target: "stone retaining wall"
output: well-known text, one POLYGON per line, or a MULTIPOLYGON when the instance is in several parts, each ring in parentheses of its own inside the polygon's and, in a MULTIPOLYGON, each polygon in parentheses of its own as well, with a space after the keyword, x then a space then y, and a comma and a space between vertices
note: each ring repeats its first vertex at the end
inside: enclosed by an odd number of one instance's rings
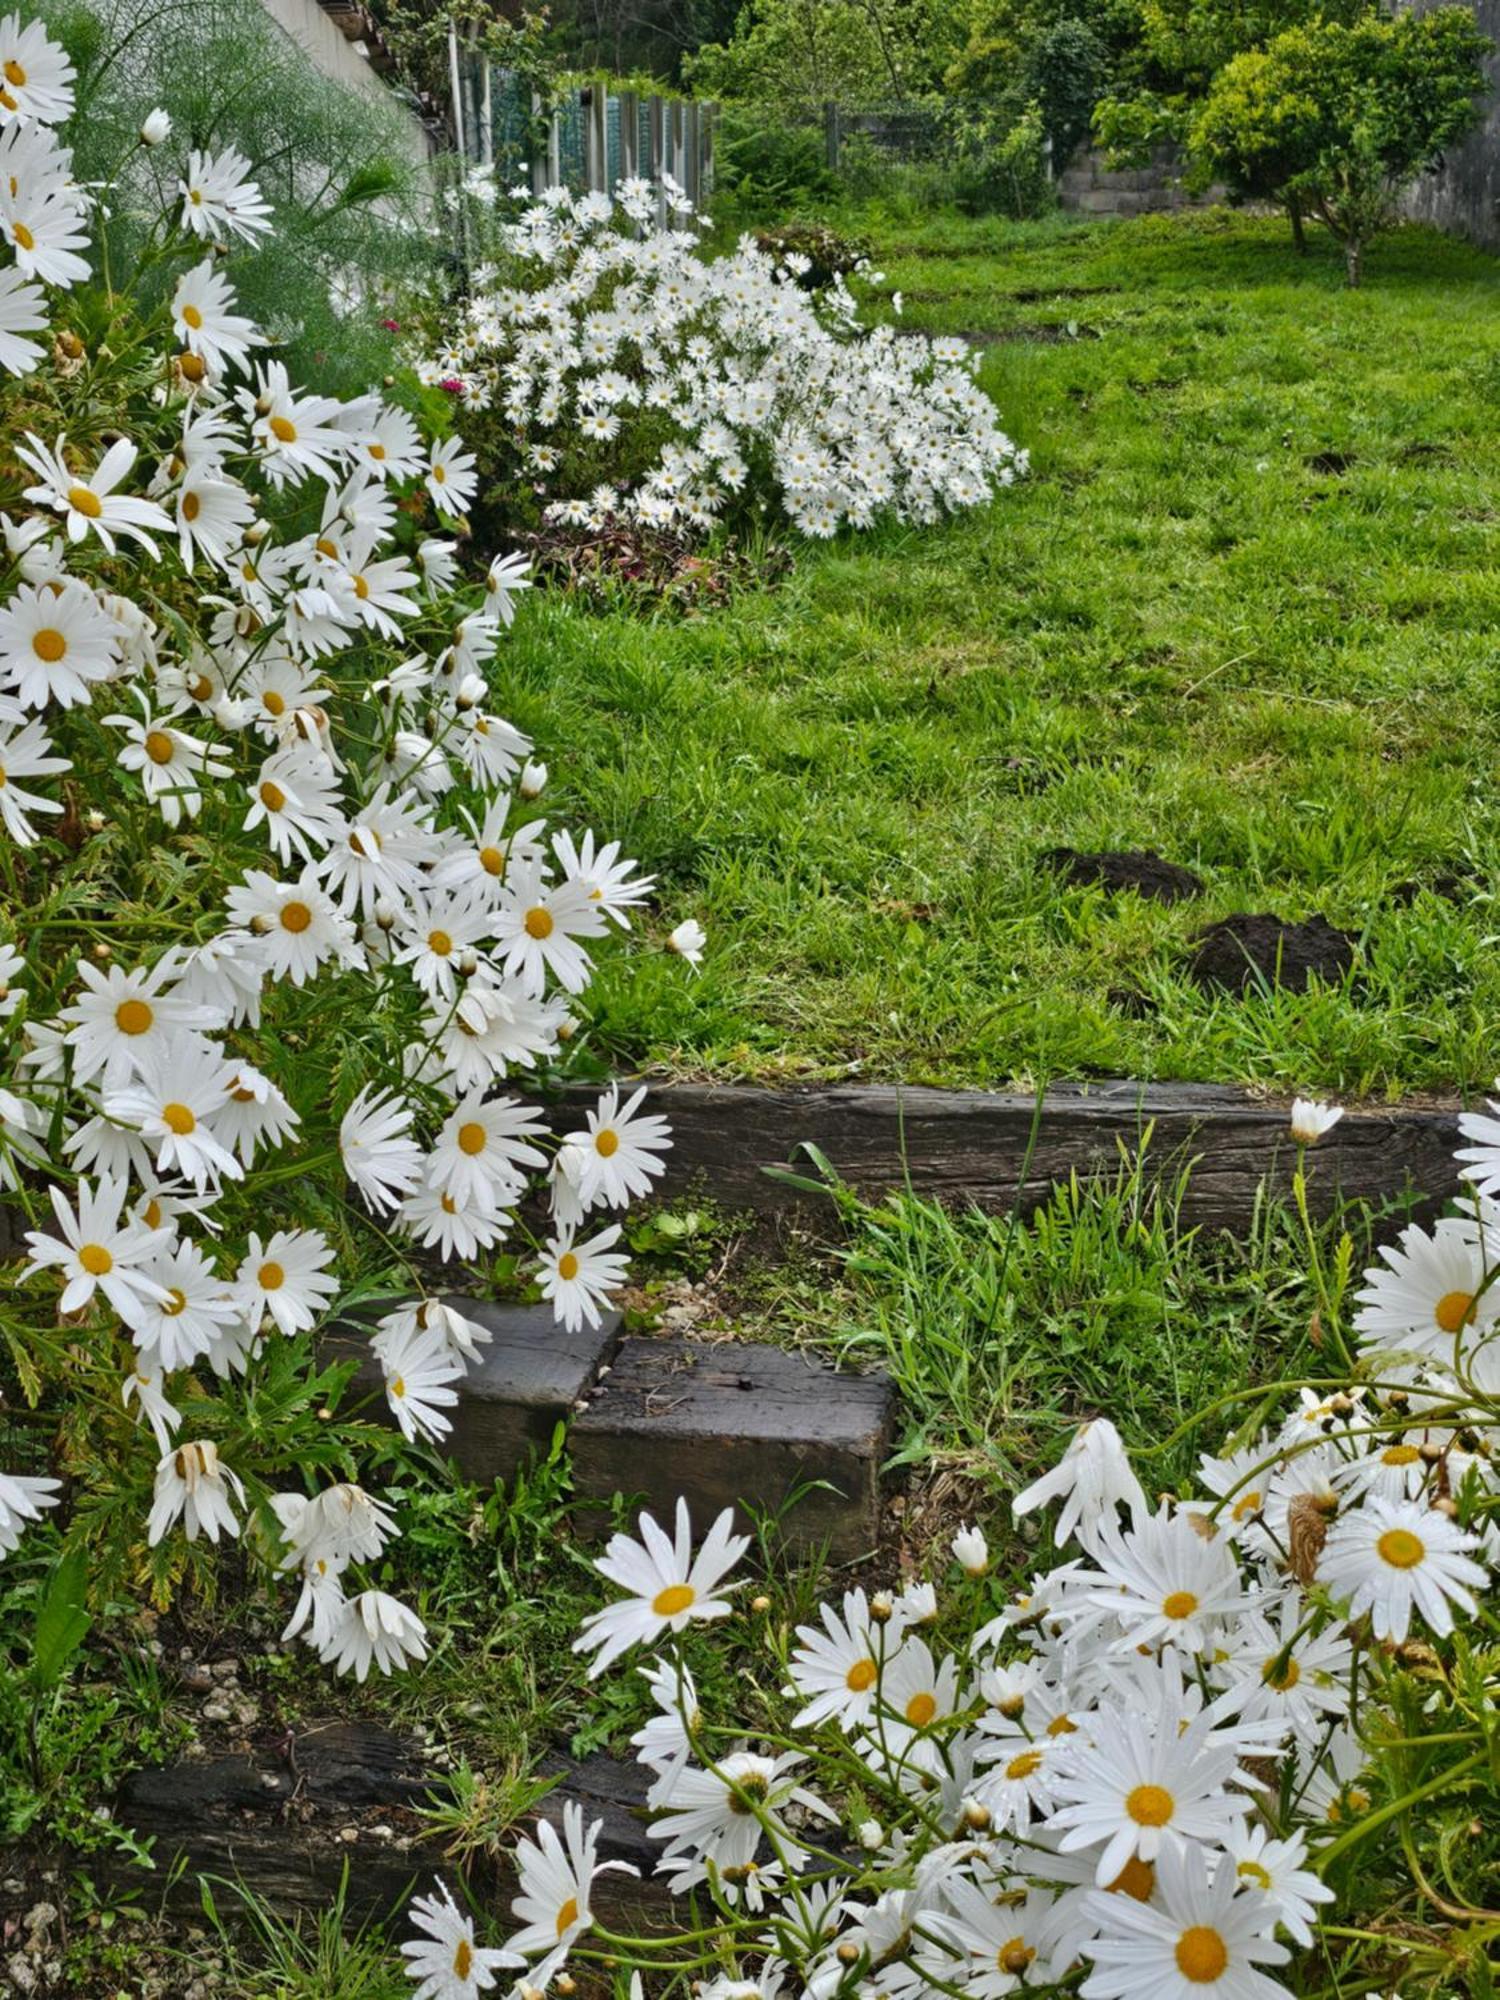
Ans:
POLYGON ((1224 199, 1224 190, 1217 186, 1200 196, 1189 195, 1180 185, 1181 158, 1174 148, 1158 148, 1147 167, 1114 171, 1106 166, 1103 154, 1092 150, 1079 151, 1064 169, 1057 181, 1058 198, 1063 210, 1099 217, 1124 217, 1206 206, 1224 199))

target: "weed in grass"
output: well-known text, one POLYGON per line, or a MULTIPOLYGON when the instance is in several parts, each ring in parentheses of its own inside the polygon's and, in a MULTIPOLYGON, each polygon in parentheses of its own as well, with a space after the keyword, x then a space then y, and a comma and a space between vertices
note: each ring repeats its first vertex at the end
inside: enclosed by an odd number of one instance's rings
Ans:
MULTIPOLYGON (((333 1901, 314 1917, 285 1919, 242 1884, 204 1879, 201 1885, 203 1907, 219 1962, 213 1973, 212 1992, 224 2000, 408 2000, 411 1985, 403 1978, 391 1943, 379 1925, 357 1925, 346 1912, 347 1872, 333 1901)), ((183 1960, 188 1977, 204 1969, 201 1947, 183 1960)))

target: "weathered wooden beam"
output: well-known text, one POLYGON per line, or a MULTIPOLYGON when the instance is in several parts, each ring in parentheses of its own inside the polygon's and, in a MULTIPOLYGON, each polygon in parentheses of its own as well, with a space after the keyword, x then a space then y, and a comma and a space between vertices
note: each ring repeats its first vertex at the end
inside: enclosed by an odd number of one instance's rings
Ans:
POLYGON ((635 1494, 664 1521, 681 1495, 687 1499, 699 1533, 724 1506, 733 1508, 742 1527, 749 1524, 746 1508, 778 1512, 787 1541, 805 1549, 826 1543, 832 1560, 850 1562, 873 1551, 879 1535, 879 1468, 889 1452, 895 1398, 884 1376, 848 1374, 770 1345, 633 1339, 621 1343, 613 1365, 569 1434, 575 1490, 588 1498, 635 1494))
MULTIPOLYGON (((1261 1181, 1280 1192, 1288 1189, 1296 1158, 1286 1107, 1229 1087, 1113 1082, 1048 1090, 1039 1108, 1030 1095, 870 1085, 770 1088, 647 1080, 653 1109, 670 1119, 674 1141, 664 1188, 672 1196, 697 1188, 727 1207, 811 1224, 832 1216, 831 1204, 772 1179, 765 1170, 788 1167, 812 1174, 804 1147, 815 1144, 849 1185, 869 1197, 909 1184, 918 1193, 999 1212, 1036 1206, 1071 1175, 1110 1174, 1149 1137, 1148 1163, 1161 1178, 1192 1164, 1181 1211, 1188 1222, 1239 1233, 1247 1228, 1261 1181)), ((1311 1200, 1325 1213, 1338 1198, 1384 1204, 1415 1196, 1437 1202, 1455 1191, 1456 1106, 1354 1107, 1310 1155, 1311 1200)))

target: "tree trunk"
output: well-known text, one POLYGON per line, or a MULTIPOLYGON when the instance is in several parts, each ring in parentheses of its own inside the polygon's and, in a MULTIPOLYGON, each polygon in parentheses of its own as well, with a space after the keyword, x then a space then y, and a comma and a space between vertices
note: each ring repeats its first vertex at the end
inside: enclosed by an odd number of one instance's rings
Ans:
POLYGON ((1360 288, 1363 244, 1359 235, 1352 235, 1345 241, 1345 255, 1347 282, 1350 289, 1360 288))
POLYGON ((1291 226, 1294 249, 1298 255, 1307 255, 1307 244, 1303 212, 1299 198, 1293 197, 1287 201, 1287 211, 1291 226))

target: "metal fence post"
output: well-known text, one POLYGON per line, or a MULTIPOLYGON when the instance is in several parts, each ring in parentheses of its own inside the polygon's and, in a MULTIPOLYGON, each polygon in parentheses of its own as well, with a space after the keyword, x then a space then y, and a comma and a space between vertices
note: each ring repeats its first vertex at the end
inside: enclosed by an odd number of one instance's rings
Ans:
POLYGON ((826 163, 830 171, 837 171, 840 157, 840 134, 839 109, 836 101, 828 100, 824 105, 826 163))
POLYGON ((620 178, 626 180, 637 178, 639 173, 639 123, 638 98, 636 92, 624 92, 619 95, 620 139, 620 178))
POLYGON ((588 191, 607 191, 609 184, 608 157, 608 93, 601 85, 595 84, 588 93, 587 116, 584 133, 585 153, 585 180, 588 191))

